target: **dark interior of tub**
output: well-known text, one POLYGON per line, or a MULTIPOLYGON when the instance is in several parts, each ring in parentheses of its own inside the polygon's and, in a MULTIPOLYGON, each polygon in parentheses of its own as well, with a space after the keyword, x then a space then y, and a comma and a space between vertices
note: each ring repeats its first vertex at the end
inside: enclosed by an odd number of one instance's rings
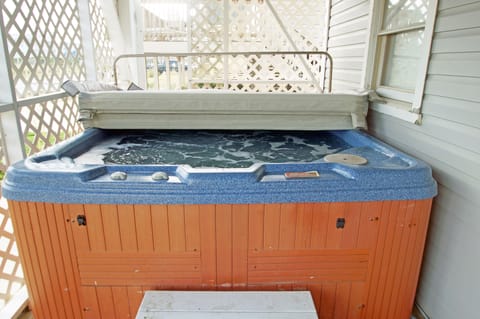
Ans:
POLYGON ((200 131, 178 130, 172 131, 137 130, 133 131, 110 131, 105 141, 93 147, 84 155, 74 160, 79 163, 92 161, 92 157, 97 157, 97 161, 101 159, 106 164, 146 165, 150 164, 163 165, 179 165, 186 164, 196 168, 245 168, 257 163, 312 163, 320 160, 326 155, 344 150, 350 147, 344 140, 329 132, 291 131, 200 131))

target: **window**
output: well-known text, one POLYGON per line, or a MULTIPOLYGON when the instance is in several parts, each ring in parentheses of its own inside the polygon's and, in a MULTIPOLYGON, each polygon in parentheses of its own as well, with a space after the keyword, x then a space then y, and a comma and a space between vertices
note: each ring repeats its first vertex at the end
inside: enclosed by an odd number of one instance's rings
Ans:
POLYGON ((433 31, 433 24, 437 0, 388 0, 386 1, 376 1, 372 21, 372 30, 369 65, 371 66, 370 84, 380 97, 385 98, 379 103, 373 103, 376 110, 414 122, 420 122, 420 111, 433 31))

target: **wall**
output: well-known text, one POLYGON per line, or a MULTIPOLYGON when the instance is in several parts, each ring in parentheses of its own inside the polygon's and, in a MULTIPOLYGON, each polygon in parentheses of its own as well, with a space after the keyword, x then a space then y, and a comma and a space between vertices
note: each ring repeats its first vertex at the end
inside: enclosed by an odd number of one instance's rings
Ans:
POLYGON ((332 0, 330 10, 330 25, 327 46, 328 52, 332 55, 334 63, 333 70, 333 90, 345 92, 345 91, 358 90, 362 85, 363 69, 366 51, 366 45, 368 38, 368 32, 370 4, 368 0, 332 0))
POLYGON ((431 220, 429 234, 417 298, 417 302, 431 318, 440 319, 463 318, 477 318, 479 313, 480 259, 480 250, 477 245, 480 235, 480 121, 480 21, 480 1, 456 0, 440 0, 423 104, 423 124, 418 126, 372 111, 369 116, 370 131, 383 140, 429 163, 439 184, 439 196, 435 199, 431 220))

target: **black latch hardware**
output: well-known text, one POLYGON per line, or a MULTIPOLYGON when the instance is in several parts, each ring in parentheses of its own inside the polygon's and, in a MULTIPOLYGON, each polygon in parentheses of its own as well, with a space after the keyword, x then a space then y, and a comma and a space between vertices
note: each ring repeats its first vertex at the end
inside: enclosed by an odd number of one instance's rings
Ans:
POLYGON ((86 226, 87 222, 86 221, 86 216, 84 215, 78 215, 76 219, 79 226, 86 226))
POLYGON ((339 229, 343 229, 345 226, 345 218, 337 218, 336 224, 336 228, 339 229))

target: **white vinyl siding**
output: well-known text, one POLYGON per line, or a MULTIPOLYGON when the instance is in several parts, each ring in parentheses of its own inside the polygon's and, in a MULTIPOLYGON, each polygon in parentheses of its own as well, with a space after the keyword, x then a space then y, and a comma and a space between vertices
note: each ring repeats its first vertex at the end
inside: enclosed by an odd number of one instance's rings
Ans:
POLYGON ((431 318, 440 319, 463 318, 478 318, 478 308, 480 280, 478 273, 480 266, 480 251, 478 247, 480 235, 480 36, 480 1, 440 0, 422 108, 423 120, 421 127, 371 110, 369 117, 369 126, 372 133, 387 142, 429 163, 439 184, 439 194, 434 202, 427 244, 417 298, 417 302, 431 318))
POLYGON ((327 48, 329 53, 333 56, 334 65, 333 70, 333 91, 338 92, 357 91, 361 89, 362 85, 363 70, 366 50, 366 42, 368 38, 368 31, 370 3, 365 0, 352 0, 340 1, 331 1, 330 18, 330 26, 328 36, 327 48))

